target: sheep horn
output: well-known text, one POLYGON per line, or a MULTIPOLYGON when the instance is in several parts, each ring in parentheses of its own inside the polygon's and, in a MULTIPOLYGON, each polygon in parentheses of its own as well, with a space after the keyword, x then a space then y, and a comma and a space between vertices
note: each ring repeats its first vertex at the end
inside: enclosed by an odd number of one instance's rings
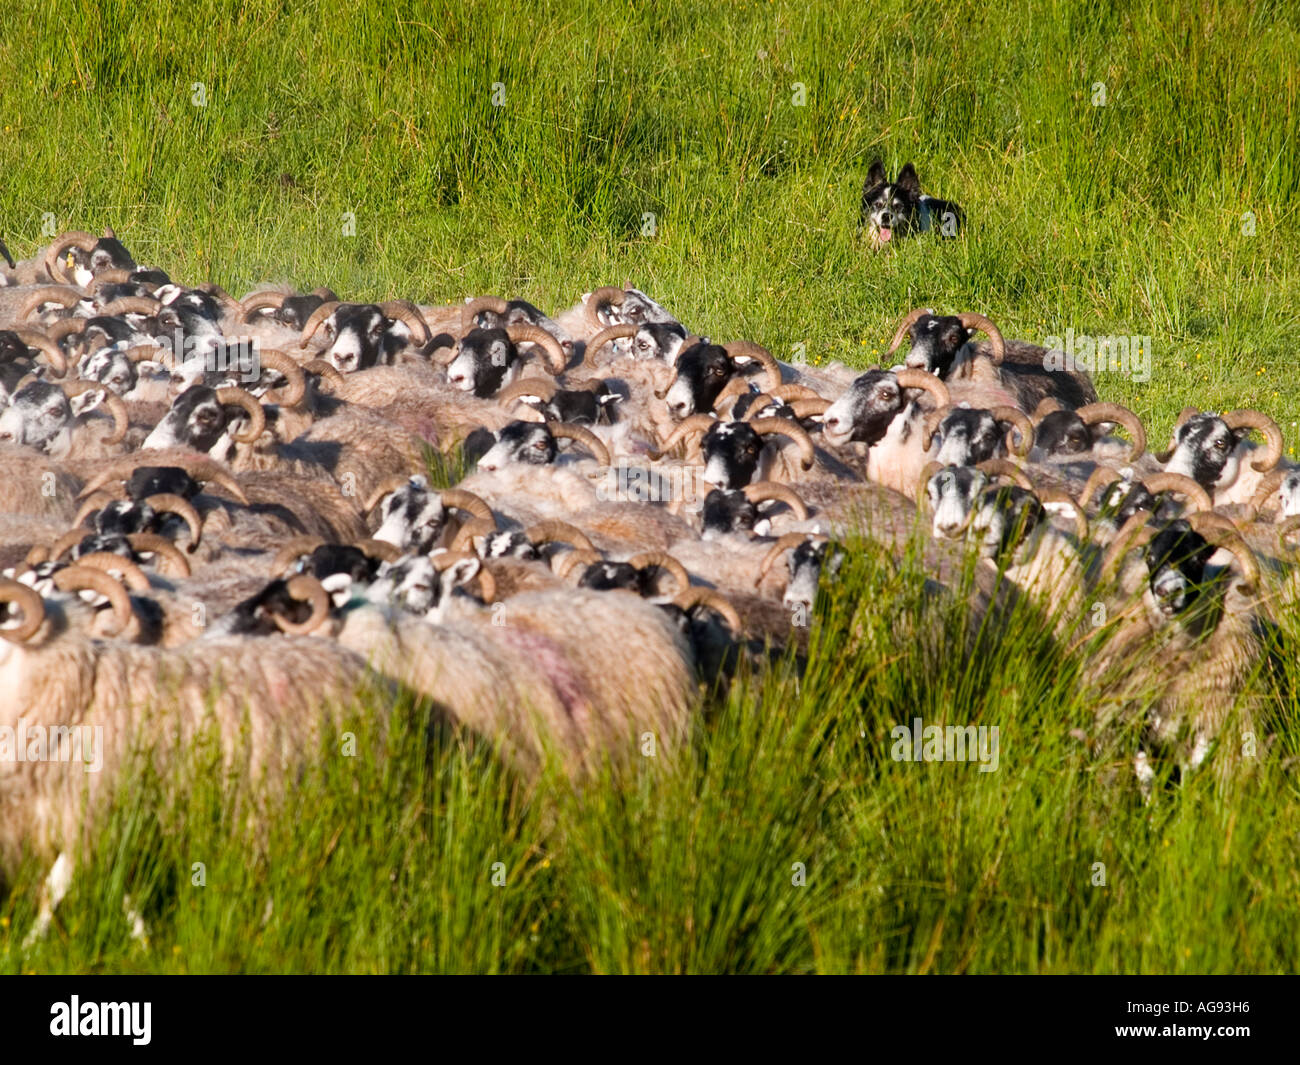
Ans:
POLYGON ((479 519, 492 523, 495 529, 496 522, 490 507, 487 502, 477 495, 466 490, 453 488, 444 490, 440 493, 440 499, 444 508, 452 508, 464 511, 479 519))
POLYGON ((157 345, 147 344, 137 344, 126 350, 125 355, 128 360, 134 363, 159 357, 162 349, 157 345))
POLYGON ((800 400, 825 401, 823 397, 812 389, 802 385, 791 383, 781 385, 769 392, 773 397, 788 403, 800 400))
POLYGON ((188 578, 192 572, 189 562, 170 540, 155 534, 138 533, 127 535, 128 543, 137 554, 153 553, 158 561, 167 563, 173 576, 188 578))
POLYGON ((545 368, 554 376, 558 376, 566 368, 567 358, 560 342, 551 334, 539 326, 529 323, 523 323, 509 326, 506 331, 511 341, 517 344, 524 343, 533 343, 545 352, 547 357, 544 361, 545 368))
POLYGON ((770 394, 765 392, 755 394, 742 420, 746 422, 751 422, 757 418, 761 410, 774 403, 783 403, 770 394))
POLYGON ((365 513, 369 514, 380 501, 388 495, 406 485, 411 479, 409 475, 400 474, 387 477, 372 491, 365 504, 365 513))
POLYGON ((934 312, 928 308, 920 307, 912 310, 901 320, 886 352, 888 356, 898 349, 909 330, 921 317, 934 312))
POLYGON ((202 521, 195 507, 184 497, 171 493, 159 493, 146 498, 142 501, 148 505, 157 513, 173 513, 185 521, 189 531, 189 542, 188 553, 192 554, 197 548, 201 540, 202 521))
POLYGON ((1279 544, 1283 551, 1289 551, 1294 549, 1288 542, 1290 535, 1300 527, 1300 515, 1293 515, 1286 518, 1278 527, 1278 534, 1279 544))
POLYGON ((900 388, 911 388, 924 390, 930 393, 934 398, 936 406, 945 406, 951 403, 950 396, 948 390, 942 381, 934 375, 921 370, 909 368, 897 371, 895 376, 900 388))
POLYGON ((501 316, 505 315, 508 310, 508 303, 501 297, 479 297, 462 305, 460 313, 461 328, 460 333, 465 334, 476 328, 475 319, 478 314, 485 311, 501 316))
MULTIPOLYGON (((244 506, 249 506, 249 500, 231 473, 224 469, 214 460, 208 457, 195 455, 181 457, 170 460, 169 464, 183 468, 195 481, 214 484, 223 489, 244 506)), ((135 465, 148 464, 137 461, 135 465)))
POLYGON ((217 390, 217 401, 224 405, 238 405, 249 415, 250 424, 242 434, 233 434, 233 440, 242 443, 248 443, 256 441, 265 429, 265 414, 258 400, 244 389, 236 387, 226 387, 217 390))
POLYGON ((971 312, 967 312, 957 315, 963 326, 969 330, 976 330, 983 331, 988 336, 991 348, 991 361, 994 366, 1000 366, 1005 356, 1005 342, 1001 333, 991 320, 985 316, 971 312))
POLYGON ((593 550, 578 549, 567 553, 554 562, 552 568, 558 578, 566 581, 575 568, 580 564, 587 566, 603 561, 602 555, 593 550))
POLYGON ((52 545, 47 561, 56 561, 78 544, 88 535, 87 530, 75 528, 61 535, 52 545))
POLYGON ((737 637, 744 631, 740 615, 732 603, 724 596, 715 590, 701 587, 683 589, 671 602, 685 613, 702 606, 712 610, 724 619, 737 637))
POLYGON ((66 375, 68 367, 66 358, 52 338, 38 331, 25 328, 17 328, 12 331, 19 340, 30 348, 38 350, 44 355, 50 364, 53 374, 58 377, 66 375))
POLYGON ((265 290, 251 294, 240 301, 241 311, 238 320, 242 323, 250 322, 254 313, 258 311, 273 308, 278 310, 287 298, 287 293, 265 290))
POLYGON ((1036 491, 1036 495, 1041 503, 1046 504, 1050 503, 1069 506, 1074 516, 1073 520, 1075 527, 1076 540, 1081 544, 1087 541, 1089 534, 1089 525, 1081 504, 1066 492, 1056 488, 1044 488, 1036 491))
POLYGON ((1031 423, 1036 429, 1047 415, 1057 412, 1063 409, 1058 401, 1051 397, 1044 397, 1038 404, 1033 412, 1030 416, 1031 423))
POLYGON ((598 312, 600 307, 607 303, 616 306, 621 306, 625 299, 626 293, 624 289, 614 286, 603 286, 592 291, 586 301, 584 310, 586 319, 591 326, 600 331, 604 326, 598 312))
POLYGON ((788 402, 797 419, 802 420, 824 414, 832 404, 831 401, 821 398, 815 399, 797 399, 788 402))
POLYGON ((606 467, 610 464, 610 456, 608 450, 602 441, 591 431, 581 426, 561 422, 549 424, 549 429, 553 437, 571 439, 585 447, 595 458, 599 465, 606 467))
POLYGON ((15 580, 0 577, 0 602, 17 607, 22 613, 22 623, 15 627, 0 628, 0 636, 12 643, 23 643, 31 639, 42 626, 45 616, 44 602, 41 596, 32 588, 15 580))
POLYGON ((221 286, 211 282, 206 282, 197 286, 197 290, 213 297, 225 308, 227 312, 237 317, 242 312, 242 305, 236 300, 221 286))
POLYGON ((1276 422, 1260 411, 1249 409, 1233 410, 1223 415, 1223 420, 1230 429, 1251 428, 1258 430, 1265 436, 1267 446, 1264 457, 1253 461, 1252 468, 1257 472, 1266 472, 1276 467, 1281 458, 1283 449, 1283 440, 1281 431, 1276 422))
POLYGON ((310 555, 316 548, 325 544, 324 540, 317 536, 299 535, 292 538, 280 548, 274 557, 271 570, 273 574, 283 573, 290 565, 303 555, 310 555))
POLYGON ((936 460, 931 460, 926 463, 921 472, 916 483, 915 494, 918 501, 918 506, 928 510, 928 485, 931 479, 940 471, 948 468, 946 465, 936 460))
POLYGON ((1270 502, 1270 498, 1280 490, 1283 481, 1289 471, 1276 467, 1264 475, 1251 500, 1251 504, 1257 511, 1261 511, 1270 502))
POLYGON ((584 348, 584 361, 589 359, 593 361, 596 355, 605 344, 615 340, 634 336, 638 330, 638 326, 631 323, 617 323, 601 329, 588 340, 584 348))
POLYGON ((1009 478, 1019 486, 1027 490, 1033 491, 1034 487, 1031 480, 1022 469, 1006 459, 992 458, 977 464, 976 468, 987 475, 994 476, 1002 475, 1009 478))
POLYGON ((689 416, 676 425, 668 437, 657 451, 652 449, 649 453, 651 458, 656 461, 660 459, 677 444, 691 436, 707 432, 718 420, 710 415, 704 414, 695 414, 689 416))
POLYGON ((124 297, 113 301, 103 307, 100 312, 101 316, 114 317, 130 314, 137 314, 149 316, 155 316, 161 307, 161 302, 150 297, 124 297))
POLYGON ((328 382, 336 388, 344 386, 346 382, 344 375, 331 364, 322 359, 314 359, 302 364, 301 369, 306 373, 311 373, 328 382))
POLYGON ((269 368, 282 374, 286 379, 286 389, 281 393, 272 391, 267 393, 267 398, 278 405, 289 407, 297 406, 305 397, 306 385, 302 369, 289 355, 279 349, 258 349, 256 354, 261 368, 269 368))
POLYGON ((691 586, 688 572, 682 563, 671 555, 662 551, 647 551, 639 553, 628 560, 628 564, 634 568, 640 570, 659 568, 671 574, 678 584, 678 594, 691 586))
MULTIPOLYGON (((712 408, 715 412, 720 410, 728 399, 745 395, 751 392, 748 380, 740 374, 729 378, 715 399, 712 408)), ((662 393, 655 391, 656 398, 665 399, 669 389, 665 389, 662 393)))
POLYGON ((1012 406, 997 406, 990 411, 995 420, 1000 423, 1010 423, 1019 433, 1021 441, 1019 447, 1015 446, 1012 432, 1008 431, 1006 446, 1009 452, 1021 458, 1026 458, 1033 446, 1035 433, 1033 424, 1029 417, 1017 408, 1012 406))
POLYGON ((594 551, 594 545, 584 532, 568 522, 556 519, 549 519, 537 523, 526 529, 524 533, 527 539, 536 546, 557 542, 569 544, 581 550, 594 551))
POLYGON ((105 571, 78 565, 71 565, 55 572, 52 579, 55 587, 64 592, 74 592, 82 590, 94 591, 108 598, 112 607, 116 624, 106 635, 114 636, 121 632, 132 619, 133 613, 127 589, 105 571))
POLYGON ((60 386, 69 398, 92 391, 104 391, 104 397, 101 404, 108 409, 114 420, 114 429, 112 434, 104 439, 104 444, 117 444, 125 438, 129 425, 129 416, 123 399, 98 381, 62 381, 60 386))
POLYGON ((766 554, 760 565, 759 572, 754 582, 755 586, 759 585, 777 559, 786 551, 799 546, 806 541, 819 542, 826 542, 829 538, 823 535, 812 535, 798 532, 783 534, 766 554))
POLYGON ((120 574, 119 580, 132 592, 146 593, 152 590, 148 578, 138 564, 131 560, 110 552, 101 551, 81 556, 75 565, 99 570, 110 575, 120 574))
POLYGON ((422 347, 431 339, 432 334, 423 315, 414 303, 404 300, 391 300, 380 303, 380 310, 388 319, 401 321, 411 328, 413 335, 418 328, 421 335, 416 346, 422 347))
POLYGON ((949 403, 927 412, 923 420, 922 437, 922 444, 927 452, 933 445, 934 438, 948 414, 957 408, 953 404, 949 403))
POLYGON ((70 317, 57 320, 44 329, 44 335, 57 344, 69 336, 75 334, 83 334, 90 320, 82 317, 70 317))
POLYGON ((1174 492, 1183 495, 1187 502, 1198 511, 1210 511, 1213 506, 1211 498, 1206 490, 1192 479, 1180 474, 1161 473, 1147 478, 1142 482, 1145 488, 1154 496, 1163 492, 1174 492))
POLYGON ((747 359, 751 359, 761 365, 767 373, 767 383, 764 390, 770 392, 782 385, 782 377, 778 363, 768 350, 754 342, 745 340, 731 341, 723 346, 733 361, 747 359))
POLYGON ((1198 407, 1188 406, 1182 409, 1174 425, 1169 448, 1162 452, 1155 453, 1155 458, 1162 463, 1168 462, 1172 456, 1176 442, 1177 430, 1183 426, 1187 421, 1201 413, 1198 407))
POLYGON ((1121 559, 1132 549, 1146 543, 1156 531, 1147 524, 1151 515, 1145 511, 1137 511, 1124 524, 1117 533, 1115 538, 1104 554, 1100 573, 1104 579, 1114 573, 1121 559))
POLYGON ((765 417, 754 421, 751 425, 755 433, 761 436, 773 434, 785 435, 799 446, 801 465, 804 470, 810 469, 815 461, 815 449, 812 439, 804 429, 795 422, 787 418, 765 417))
POLYGON ((1197 513, 1188 519, 1192 528, 1214 547, 1229 550, 1236 556, 1243 577, 1238 591, 1250 592, 1259 586, 1260 578, 1260 568, 1258 559, 1237 530, 1235 524, 1222 515, 1210 513, 1197 513))
POLYGON ((106 493, 100 493, 86 499, 75 516, 73 522, 73 528, 80 528, 87 517, 101 509, 109 503, 114 502, 114 497, 106 493))
POLYGON ((384 562, 395 562, 402 556, 402 552, 397 546, 385 541, 381 541, 371 538, 366 538, 355 541, 353 545, 369 557, 377 558, 384 562))
POLYGON ((272 612, 272 620, 281 632, 292 635, 306 635, 318 628, 326 619, 330 612, 331 601, 322 584, 314 577, 304 574, 299 574, 289 579, 285 588, 292 599, 311 604, 311 613, 307 620, 301 623, 294 623, 276 613, 272 612))
POLYGON ((78 290, 61 285, 45 285, 39 287, 29 294, 17 308, 16 319, 23 322, 40 306, 47 303, 56 303, 66 309, 72 307, 85 298, 78 290))
POLYGON ((806 521, 809 515, 806 504, 790 486, 771 481, 761 481, 745 486, 742 491, 746 499, 755 505, 768 501, 779 501, 785 503, 799 521, 806 521))
POLYGON ((489 536, 496 532, 496 526, 494 522, 478 518, 471 518, 458 529, 449 546, 451 551, 465 551, 470 550, 474 539, 479 536, 489 536))
POLYGON ((1090 503, 1097 492, 1113 483, 1122 479, 1120 474, 1112 468, 1104 466, 1097 466, 1089 477, 1079 498, 1080 505, 1086 505, 1090 503))
POLYGON ((527 377, 515 381, 496 394, 495 398, 498 404, 507 408, 512 402, 526 396, 537 396, 544 402, 551 401, 559 387, 553 379, 537 377, 527 377))
POLYGON ((305 348, 323 322, 333 314, 342 304, 337 301, 331 301, 320 304, 304 324, 299 341, 299 349, 305 348))
POLYGON ((1075 413, 1086 425, 1092 425, 1102 422, 1113 422, 1121 425, 1127 429, 1133 442, 1127 461, 1134 462, 1145 452, 1147 444, 1145 430, 1141 421, 1134 412, 1119 404, 1098 402, 1086 405, 1077 409, 1075 413))
POLYGON ((71 231, 55 239, 47 248, 44 259, 44 265, 51 278, 57 282, 65 282, 66 276, 63 272, 63 262, 64 254, 69 247, 75 246, 84 251, 91 251, 100 239, 85 231, 71 231))
MULTIPOLYGON (((479 561, 476 555, 468 552, 450 550, 433 554, 430 558, 436 570, 441 573, 456 563, 468 560, 479 561)), ((492 603, 496 596, 496 589, 495 580, 484 565, 480 563, 476 576, 479 583, 480 593, 480 599, 485 603, 492 603)))

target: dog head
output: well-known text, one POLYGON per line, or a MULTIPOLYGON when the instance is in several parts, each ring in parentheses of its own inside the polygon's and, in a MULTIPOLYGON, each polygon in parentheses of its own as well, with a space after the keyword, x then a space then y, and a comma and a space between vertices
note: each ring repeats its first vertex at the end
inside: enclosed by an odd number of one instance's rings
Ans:
POLYGON ((954 204, 932 198, 922 193, 917 173, 912 163, 907 163, 891 183, 882 164, 878 158, 871 166, 864 184, 860 210, 859 228, 865 228, 872 242, 878 247, 917 233, 937 230, 948 236, 955 235, 961 220, 961 212, 954 204))

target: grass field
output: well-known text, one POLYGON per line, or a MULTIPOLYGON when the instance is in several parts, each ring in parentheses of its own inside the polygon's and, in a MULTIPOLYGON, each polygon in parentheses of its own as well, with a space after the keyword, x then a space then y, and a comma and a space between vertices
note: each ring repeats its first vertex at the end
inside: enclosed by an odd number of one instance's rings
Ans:
MULTIPOLYGON (((1300 336, 1300 10, 1292 3, 1095 2, 884 4, 555 2, 535 5, 389 3, 359 10, 313 2, 144 6, 119 0, 9 1, 0 12, 0 233, 17 257, 35 252, 48 214, 57 229, 113 227, 138 257, 190 282, 216 280, 238 296, 259 281, 331 286, 346 297, 408 297, 432 303, 497 292, 560 310, 596 284, 634 281, 701 334, 758 339, 779 356, 874 364, 902 313, 918 304, 988 313, 1012 337, 1133 334, 1152 337, 1150 376, 1098 374, 1100 395, 1132 405, 1161 443, 1180 408, 1260 406, 1299 440, 1294 355, 1300 336), (913 159, 927 191, 962 203, 971 223, 961 239, 871 253, 854 236, 860 182, 878 154, 892 171, 913 159)), ((1255 683, 1281 739, 1249 774, 1198 774, 1145 807, 1067 737, 1092 723, 1087 650, 1065 653, 1028 614, 962 662, 901 636, 922 619, 922 573, 861 547, 816 617, 806 672, 776 667, 708 700, 689 756, 573 792, 556 780, 529 791, 487 757, 443 736, 427 756, 419 706, 397 715, 407 725, 350 760, 327 756, 258 833, 241 826, 238 788, 198 761, 186 787, 143 777, 122 800, 44 944, 23 953, 41 870, 29 864, 0 901, 0 971, 1284 972, 1300 966, 1300 792, 1282 763, 1300 738, 1300 664, 1255 683), (917 717, 1000 727, 1000 767, 897 764, 888 757, 890 726, 917 717), (124 891, 146 911, 149 945, 133 944, 121 915, 124 891)))

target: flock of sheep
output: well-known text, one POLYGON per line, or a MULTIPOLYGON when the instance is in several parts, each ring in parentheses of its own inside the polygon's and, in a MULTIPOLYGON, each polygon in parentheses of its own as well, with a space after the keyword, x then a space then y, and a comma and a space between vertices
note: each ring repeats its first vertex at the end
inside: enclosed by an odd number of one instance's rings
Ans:
POLYGON ((819 583, 834 580, 849 532, 900 550, 920 535, 936 598, 956 586, 971 550, 980 558, 969 610, 980 617, 1011 597, 1040 604, 1062 642, 1091 639, 1097 675, 1109 677, 1097 724, 1143 715, 1138 777, 1150 783, 1149 751, 1190 770, 1206 758, 1267 649, 1273 619, 1300 587, 1285 554, 1300 511, 1300 471, 1283 466, 1279 427, 1260 411, 1184 412, 1167 453, 1148 453, 1142 422, 1122 406, 1100 402, 1085 372, 1048 369, 1044 348, 1008 339, 983 315, 907 314, 888 351, 907 350, 893 370, 784 364, 753 342, 712 343, 636 288, 598 288, 552 319, 525 301, 482 297, 454 306, 340 303, 332 292, 255 291, 239 301, 212 284, 190 288, 136 262, 111 231, 67 234, 0 274, 0 465, 6 495, 0 520, 0 726, 103 726, 103 772, 91 778, 53 760, 0 763, 0 872, 25 852, 66 853, 139 746, 218 730, 225 752, 253 773, 291 774, 362 683, 412 689, 527 773, 552 753, 576 773, 653 749, 667 757, 689 737, 698 686, 804 635, 819 583), (453 489, 430 485, 430 451, 471 470, 453 489))

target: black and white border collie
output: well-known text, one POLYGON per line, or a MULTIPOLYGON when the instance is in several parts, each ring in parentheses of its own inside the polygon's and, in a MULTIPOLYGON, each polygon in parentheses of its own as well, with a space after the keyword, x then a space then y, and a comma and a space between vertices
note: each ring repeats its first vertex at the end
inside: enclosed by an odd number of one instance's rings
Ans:
POLYGON ((909 162, 904 166, 894 182, 889 181, 882 163, 878 158, 871 166, 864 184, 860 208, 859 229, 866 229, 871 240, 878 248, 900 238, 933 231, 945 237, 956 236, 965 223, 964 214, 957 204, 922 194, 915 167, 909 162))

